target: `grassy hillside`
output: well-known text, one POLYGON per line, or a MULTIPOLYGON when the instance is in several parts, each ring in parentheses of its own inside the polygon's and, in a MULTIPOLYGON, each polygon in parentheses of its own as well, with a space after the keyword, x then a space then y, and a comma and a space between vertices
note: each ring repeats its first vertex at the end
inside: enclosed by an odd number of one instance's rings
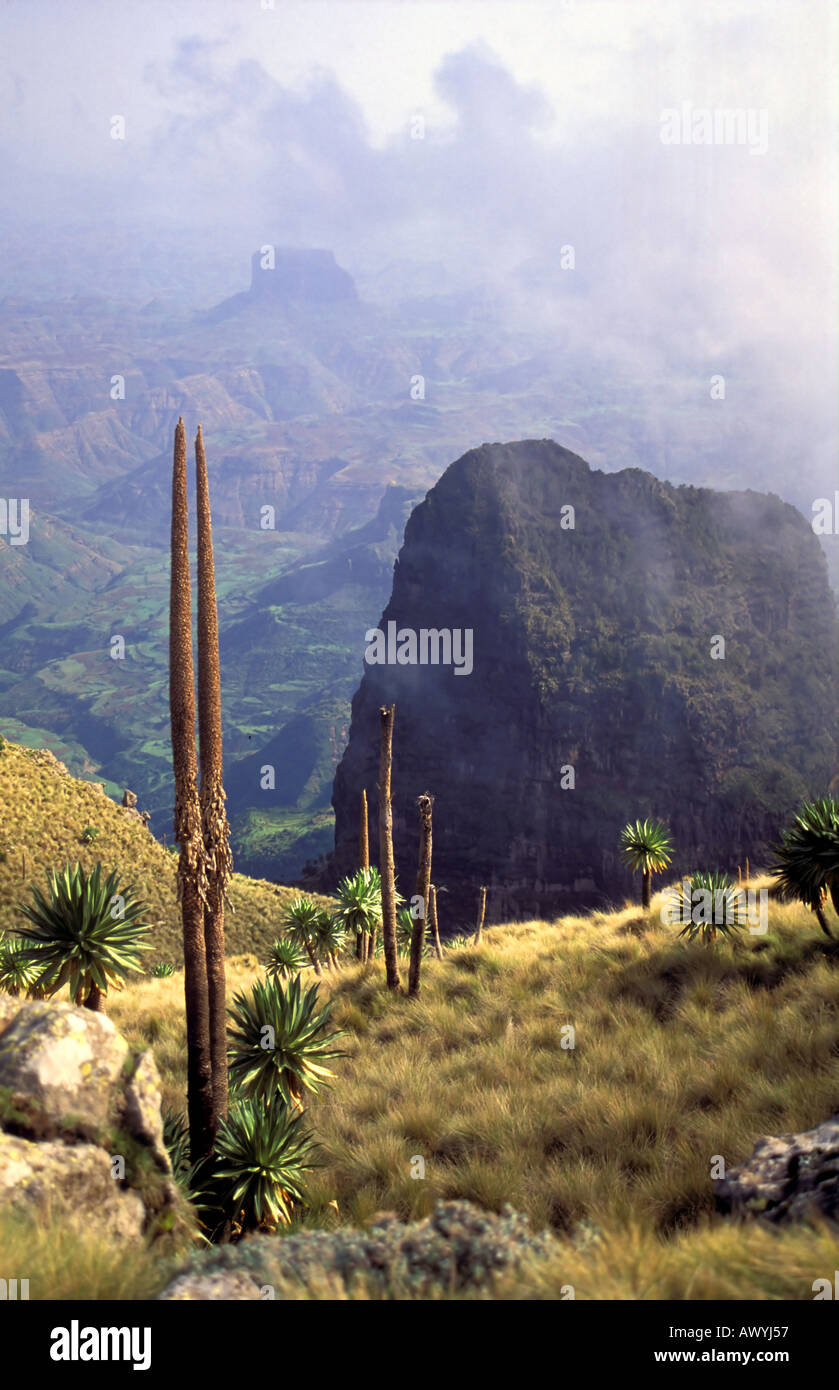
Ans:
MULTIPOLYGON (((17 905, 29 899, 32 880, 43 888, 45 870, 78 860, 89 870, 99 860, 107 871, 117 868, 124 883, 133 884, 149 906, 153 949, 146 956, 149 968, 158 960, 182 963, 181 927, 176 898, 176 855, 157 842, 137 817, 116 804, 96 784, 71 777, 48 751, 31 750, 5 741, 0 751, 0 929, 15 928, 17 905), (82 843, 82 834, 89 825, 100 832, 92 843, 82 843)), ((227 915, 226 936, 231 953, 254 952, 261 959, 279 932, 284 909, 296 891, 235 873, 230 890, 232 909, 227 915)))
MULTIPOLYGON (((492 927, 481 945, 447 950, 443 961, 427 960, 418 1001, 387 993, 381 961, 365 967, 350 961, 320 983, 345 1038, 333 1086, 308 1106, 308 1120, 322 1146, 322 1166, 310 1183, 307 1226, 362 1225, 383 1208, 409 1220, 429 1213, 437 1199, 465 1198, 493 1211, 511 1204, 559 1239, 555 1259, 530 1263, 497 1297, 558 1298, 568 1283, 584 1299, 812 1299, 812 1282, 839 1267, 839 1235, 831 1229, 742 1227, 715 1214, 710 1164, 720 1155, 729 1169, 747 1159, 759 1135, 810 1128, 839 1110, 839 944, 828 943, 807 910, 769 900, 769 931, 710 951, 681 942, 659 919, 660 895, 647 922, 628 904, 622 911, 492 927), (417 1157, 424 1161, 424 1177, 412 1177, 417 1157)), ((0 880, 1 924, 13 925, 13 905, 26 891, 19 864, 25 854, 28 878, 69 857, 116 866, 148 896, 156 921, 154 958, 179 959, 173 856, 94 786, 71 779, 46 755, 7 744, 0 753, 0 796, 4 810, 0 880), (101 831, 94 846, 78 843, 87 824, 101 831)), ((131 1262, 74 1228, 35 1229, 15 1216, 0 1219, 2 1251, 27 1248, 27 1266, 54 1297, 149 1297, 173 1272, 153 1250, 131 1262)), ((185 1106, 186 1058, 182 976, 137 980, 105 1006, 131 1043, 152 1047, 162 1077, 165 1106, 185 1106)), ((228 986, 230 994, 257 979, 289 890, 236 877, 229 933, 228 986)), ((346 1296, 327 1285, 292 1297, 346 1296)))
MULTIPOLYGON (((656 898, 646 926, 633 906, 619 912, 491 928, 481 948, 465 947, 425 964, 422 994, 416 1003, 387 994, 381 966, 348 965, 320 987, 334 1002, 335 1022, 347 1032, 335 1083, 307 1112, 323 1148, 323 1167, 312 1184, 310 1222, 323 1226, 363 1223, 383 1208, 407 1218, 428 1214, 437 1198, 464 1197, 496 1211, 509 1202, 561 1238, 556 1262, 529 1268, 505 1296, 559 1297, 562 1285, 572 1282, 578 1298, 812 1298, 812 1282, 838 1267, 839 1235, 828 1230, 742 1228, 715 1214, 710 1169, 715 1154, 731 1167, 748 1158, 758 1135, 810 1128, 839 1109, 839 959, 809 913, 795 906, 770 905, 769 931, 713 953, 677 942, 675 928, 661 926, 656 898), (415 1155, 425 1160, 425 1178, 410 1176, 415 1155), (573 1049, 561 1045, 567 1023, 575 1028, 573 1049)), ((177 977, 136 983, 108 1008, 127 1037, 152 1045, 164 1078, 165 1103, 182 1109, 186 1084, 181 980, 177 977)), ((253 956, 229 960, 229 988, 246 988, 259 972, 253 956)))

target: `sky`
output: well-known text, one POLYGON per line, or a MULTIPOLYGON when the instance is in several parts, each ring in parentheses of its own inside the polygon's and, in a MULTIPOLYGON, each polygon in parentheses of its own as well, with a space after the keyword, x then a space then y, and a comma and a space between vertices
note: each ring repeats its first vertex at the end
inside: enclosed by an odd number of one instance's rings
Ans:
POLYGON ((98 269, 131 298, 130 251, 175 273, 185 256, 194 270, 184 293, 208 302, 246 285, 251 251, 266 243, 327 247, 372 290, 389 265, 429 265, 444 289, 486 277, 505 295, 511 319, 537 324, 554 318, 562 246, 575 248, 576 332, 655 373, 678 359, 740 370, 793 412, 790 446, 807 418, 825 470, 835 456, 837 12, 831 0, 417 0, 28 0, 0 3, 0 95, 5 115, 0 141, 0 214, 8 231, 0 293, 37 291, 39 280, 71 290, 90 284, 98 269), (663 144, 662 111, 739 109, 767 122, 765 146, 663 144), (112 139, 113 116, 125 121, 125 139, 112 139))

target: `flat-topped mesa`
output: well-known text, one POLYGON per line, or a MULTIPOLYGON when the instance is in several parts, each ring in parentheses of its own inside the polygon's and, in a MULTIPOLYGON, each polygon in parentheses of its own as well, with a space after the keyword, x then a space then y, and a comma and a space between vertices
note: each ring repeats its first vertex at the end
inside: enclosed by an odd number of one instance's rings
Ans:
POLYGON ((395 702, 392 796, 397 885, 408 893, 417 861, 416 798, 427 789, 435 796, 434 876, 447 932, 474 925, 480 887, 487 885, 487 920, 579 909, 636 891, 620 859, 619 834, 626 821, 652 816, 667 821, 676 848, 671 878, 700 869, 736 871, 738 862, 765 863, 787 817, 806 796, 822 794, 837 771, 839 631, 823 553, 807 519, 775 496, 670 485, 637 468, 604 474, 549 439, 481 446, 454 462, 409 518, 388 605, 378 624, 381 638, 358 633, 363 679, 353 699, 350 741, 336 772, 333 795, 336 818, 335 872, 356 867, 359 793, 366 787, 374 819, 379 709, 395 702))
POLYGON ((322 249, 299 249, 279 247, 267 247, 253 254, 251 261, 252 272, 250 294, 255 297, 291 303, 356 303, 358 297, 352 277, 336 263, 333 251, 322 249))

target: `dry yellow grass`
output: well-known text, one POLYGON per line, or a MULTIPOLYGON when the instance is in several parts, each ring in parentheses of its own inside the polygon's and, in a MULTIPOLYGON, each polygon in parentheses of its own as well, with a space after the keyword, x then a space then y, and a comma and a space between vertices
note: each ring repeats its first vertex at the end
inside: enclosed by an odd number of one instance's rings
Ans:
POLYGON ((0 1259, 4 1278, 28 1279, 28 1296, 32 1301, 119 1300, 142 1300, 154 1298, 172 1276, 179 1258, 159 1249, 139 1246, 128 1253, 123 1241, 108 1242, 88 1227, 82 1219, 39 1217, 35 1218, 7 1209, 0 1212, 0 1259))
MULTIPOLYGON (((308 1119, 323 1147, 323 1165, 311 1184, 309 1224, 362 1223, 384 1208, 409 1218, 428 1214, 437 1198, 467 1198, 495 1211, 508 1202, 563 1240, 557 1261, 531 1265, 497 1297, 558 1298, 569 1284, 580 1299, 812 1298, 812 1283, 839 1268, 839 1238, 829 1229, 740 1227, 715 1214, 710 1164, 719 1155, 730 1168, 748 1157, 758 1135, 810 1128, 839 1109, 839 960, 809 912, 795 905, 770 904, 769 932, 711 950, 677 941, 677 928, 661 925, 659 893, 648 921, 629 903, 620 911, 489 928, 480 947, 467 946, 424 961, 421 996, 415 1001, 387 992, 382 960, 363 966, 350 961, 320 981, 345 1047, 332 1088, 309 1104, 308 1119)), ((132 1043, 151 1045, 162 1075, 165 1105, 184 1109, 185 1055, 183 976, 139 980, 106 1001, 107 1011, 132 1043)), ((168 890, 174 899, 174 865, 142 828, 90 788, 82 800, 37 821, 43 838, 66 824, 56 844, 66 853, 67 825, 100 824, 103 836, 79 856, 124 864, 127 877, 149 881, 169 870, 168 890)), ((276 933, 276 916, 269 930, 252 928, 243 946, 234 921, 227 970, 228 992, 247 987, 262 973, 267 945, 276 933)), ((136 1297, 165 1272, 140 1262, 136 1283, 108 1296, 136 1297)), ((31 786, 35 795, 55 796, 55 770, 32 763, 31 786)), ((256 916, 272 892, 268 885, 251 885, 242 894, 256 916)), ((53 863, 52 841, 41 838, 32 852, 53 863)), ((0 795, 9 769, 8 751, 0 756, 0 795)), ((100 1287, 94 1253, 87 1283, 100 1287)))
POLYGON ((426 1214, 437 1197, 468 1197, 496 1210, 506 1201, 529 1213, 534 1223, 569 1232, 582 1219, 606 1230, 634 1222, 666 1235, 713 1211, 711 1161, 720 1154, 730 1167, 747 1157, 758 1134, 810 1127, 834 1112, 839 1104, 839 970, 808 914, 795 907, 773 906, 771 934, 715 953, 681 944, 656 921, 636 935, 637 911, 492 928, 480 950, 467 948, 426 964, 422 997, 413 1005, 387 997, 378 978, 351 966, 332 984, 336 1021, 349 1031, 336 1087, 310 1107, 310 1117, 327 1150, 328 1164, 316 1185, 315 1206, 336 1197, 346 1220, 363 1219, 382 1206, 407 1215, 426 1214), (424 1159, 425 1179, 411 1178, 411 1160, 424 1159))
MULTIPOLYGON (((161 959, 177 964, 183 961, 180 915, 176 897, 176 855, 164 849, 135 816, 115 804, 96 784, 73 778, 48 754, 5 742, 0 749, 0 929, 15 929, 17 905, 30 899, 30 882, 35 881, 43 890, 45 871, 78 860, 88 871, 100 860, 106 871, 117 868, 124 883, 133 884, 149 906, 149 918, 155 925, 150 939, 154 949, 146 953, 147 969, 161 959), (81 843, 85 827, 93 826, 100 832, 92 844, 81 843)), ((225 924, 229 952, 256 951, 262 958, 281 929, 282 914, 297 891, 234 873, 229 889, 232 906, 225 924)))
MULTIPOLYGON (((748 1157, 758 1135, 810 1128, 839 1109, 839 962, 809 913, 794 905, 771 904, 769 933, 711 951, 679 942, 658 919, 659 896, 647 923, 630 904, 619 912, 490 928, 480 948, 465 947, 424 963, 422 996, 416 1001, 388 994, 381 961, 324 976, 320 993, 333 999, 334 1022, 346 1032, 333 1088, 309 1104, 308 1117, 323 1148, 324 1165, 311 1184, 311 1222, 361 1224, 383 1208, 407 1218, 428 1214, 437 1199, 463 1197, 497 1211, 507 1202, 567 1239, 567 1259, 535 1270, 521 1286, 527 1297, 558 1297, 563 1284, 579 1285, 578 1298, 809 1298, 813 1279, 828 1276, 839 1260, 839 1240, 831 1231, 741 1229, 714 1214, 711 1162, 718 1155, 731 1167, 748 1157)), ((108 1010, 132 1040, 151 1042, 164 1076, 167 1103, 182 1109, 185 1074, 181 979, 134 984, 108 1010)), ((246 988, 261 970, 255 957, 228 960, 228 988, 246 988)))

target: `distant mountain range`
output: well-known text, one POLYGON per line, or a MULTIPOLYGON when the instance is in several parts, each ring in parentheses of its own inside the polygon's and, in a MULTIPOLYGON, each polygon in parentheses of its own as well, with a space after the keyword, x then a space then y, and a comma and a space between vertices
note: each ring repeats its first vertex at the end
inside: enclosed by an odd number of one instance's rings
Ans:
POLYGON ((349 699, 361 676, 360 641, 386 604, 406 516, 456 456, 484 440, 553 436, 607 470, 642 464, 660 475, 738 487, 773 468, 761 440, 752 441, 733 409, 723 416, 697 394, 689 363, 674 363, 665 409, 657 386, 568 351, 560 312, 554 328, 513 327, 504 300, 482 288, 434 290, 437 277, 417 269, 414 292, 395 299, 387 285, 407 284, 405 273, 382 269, 379 300, 367 303, 330 252, 279 248, 254 253, 250 287, 205 310, 157 299, 141 306, 91 295, 51 303, 7 297, 0 305, 0 497, 29 497, 32 517, 29 545, 12 548, 0 535, 0 729, 18 741, 49 745, 78 773, 137 790, 158 835, 170 833, 172 799, 166 681, 166 622, 171 435, 179 413, 206 438, 217 540, 227 761, 236 846, 242 868, 288 878, 332 845, 331 783, 349 725, 349 699), (254 785, 254 771, 273 760, 279 768, 273 793, 254 785), (125 637, 125 660, 111 658, 113 636, 125 637))

